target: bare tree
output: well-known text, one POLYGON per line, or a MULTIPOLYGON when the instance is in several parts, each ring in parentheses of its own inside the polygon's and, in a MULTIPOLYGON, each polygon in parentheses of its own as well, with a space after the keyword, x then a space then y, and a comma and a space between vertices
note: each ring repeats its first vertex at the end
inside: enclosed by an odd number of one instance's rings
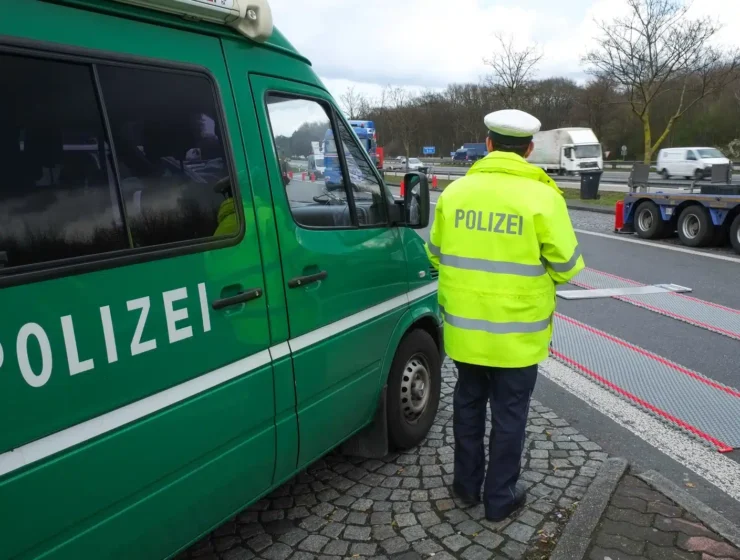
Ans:
POLYGON ((623 99, 618 97, 615 92, 615 84, 610 79, 603 77, 597 77, 585 85, 576 98, 579 116, 583 118, 594 131, 597 137, 601 138, 605 132, 607 125, 615 121, 616 110, 625 110, 623 99))
POLYGON ((533 45, 520 50, 516 50, 511 37, 507 39, 501 34, 494 35, 500 44, 500 51, 493 54, 492 58, 484 58, 484 63, 492 68, 492 72, 486 79, 488 85, 494 89, 503 105, 508 108, 513 108, 517 105, 522 103, 525 91, 534 76, 536 67, 542 58, 542 54, 537 46, 533 45))
POLYGON ((653 154, 667 137, 676 121, 702 99, 719 91, 737 78, 740 59, 737 52, 725 53, 711 46, 710 41, 721 27, 708 18, 693 20, 687 18, 688 5, 681 0, 626 0, 631 12, 628 16, 615 19, 612 23, 596 22, 602 35, 598 42, 598 48, 587 55, 585 61, 594 75, 613 81, 623 89, 633 112, 642 122, 644 142, 644 163, 650 163, 653 154), (662 133, 654 141, 651 125, 651 111, 657 103, 669 102, 671 97, 676 99, 669 118, 662 133), (667 96, 668 91, 678 93, 674 96, 667 96))
POLYGON ((393 88, 389 86, 384 92, 383 97, 388 100, 388 104, 393 113, 393 120, 391 126, 391 131, 394 137, 402 144, 407 161, 406 165, 408 170, 408 159, 410 155, 412 142, 414 141, 419 127, 420 119, 419 108, 414 97, 405 89, 398 87, 393 88))
POLYGON ((340 96, 339 101, 341 106, 348 119, 352 120, 360 118, 368 109, 369 103, 363 94, 356 92, 355 87, 351 86, 340 96))

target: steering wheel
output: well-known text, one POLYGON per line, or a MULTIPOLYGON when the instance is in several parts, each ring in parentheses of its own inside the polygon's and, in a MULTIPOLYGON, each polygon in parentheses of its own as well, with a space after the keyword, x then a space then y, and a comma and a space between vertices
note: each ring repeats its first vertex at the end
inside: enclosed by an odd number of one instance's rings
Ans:
POLYGON ((312 197, 315 202, 326 205, 333 205, 331 204, 341 205, 346 204, 344 200, 334 195, 330 192, 326 192, 319 195, 312 197))

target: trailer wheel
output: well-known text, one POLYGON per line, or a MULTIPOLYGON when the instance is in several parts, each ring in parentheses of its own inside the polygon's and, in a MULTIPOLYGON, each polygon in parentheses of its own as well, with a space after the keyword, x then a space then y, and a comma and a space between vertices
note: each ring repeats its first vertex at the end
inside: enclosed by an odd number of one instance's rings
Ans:
POLYGON ((644 201, 639 205, 635 211, 634 220, 634 229, 638 236, 645 239, 654 239, 659 238, 665 235, 666 225, 662 218, 659 207, 653 201, 644 201))
POLYGON ((730 241, 735 252, 740 254, 740 213, 733 221, 730 227, 729 232, 730 241))
POLYGON ((703 206, 695 204, 684 209, 681 213, 678 220, 677 229, 679 238, 682 244, 692 247, 703 247, 711 243, 715 236, 715 227, 711 219, 709 211, 703 206))

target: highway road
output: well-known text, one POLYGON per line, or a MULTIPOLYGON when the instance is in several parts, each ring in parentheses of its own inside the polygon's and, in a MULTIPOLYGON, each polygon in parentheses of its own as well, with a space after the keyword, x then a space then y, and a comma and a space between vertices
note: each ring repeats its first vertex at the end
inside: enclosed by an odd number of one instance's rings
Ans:
MULTIPOLYGON (((431 165, 430 175, 435 174, 440 178, 454 178, 465 174, 468 168, 457 166, 431 165)), ((666 181, 657 173, 650 173, 649 183, 667 187, 673 185, 682 187, 686 187, 691 184, 691 180, 686 180, 682 177, 672 178, 666 181)), ((614 183, 619 184, 626 184, 629 174, 629 170, 607 170, 602 175, 601 182, 608 184, 614 183)), ((554 176, 558 181, 571 182, 576 182, 580 181, 579 176, 559 177, 554 176)), ((740 175, 733 176, 734 183, 740 184, 740 175)), ((698 185, 710 181, 708 179, 698 182, 698 185)))
MULTIPOLYGON (((626 375, 636 392, 653 384, 651 402, 637 402, 627 386, 610 386, 598 380, 600 371, 585 373, 582 365, 568 365, 552 359, 543 364, 534 397, 550 408, 610 454, 627 458, 637 470, 655 469, 730 519, 740 519, 740 450, 721 453, 706 440, 689 434, 684 424, 700 421, 740 443, 740 419, 733 414, 740 402, 740 294, 736 281, 740 266, 740 259, 729 252, 701 252, 665 243, 655 243, 612 234, 612 216, 573 210, 571 216, 589 271, 574 280, 582 282, 595 274, 610 281, 646 284, 673 283, 692 288, 690 298, 666 294, 659 305, 668 305, 673 316, 623 300, 608 298, 577 301, 558 300, 558 312, 571 321, 580 323, 575 335, 583 337, 582 344, 574 342, 577 352, 587 352, 586 346, 594 344, 592 330, 598 334, 594 369, 602 368, 626 375), (673 421, 660 414, 661 405, 686 411, 684 416, 673 421), (726 326, 725 334, 708 330, 706 322, 726 326), (690 317, 684 303, 699 314, 690 317), (715 424, 705 418, 710 414, 715 424)), ((555 348, 560 349, 564 323, 556 325, 555 348)), ((419 231, 426 240, 430 228, 419 231)), ((439 197, 439 192, 432 193, 433 204, 439 197)), ((564 289, 580 289, 575 284, 564 289)))
MULTIPOLYGON (((607 170, 602 174, 600 184, 608 190, 626 191, 627 180, 630 172, 626 170, 607 170)), ((658 173, 651 173, 649 179, 651 186, 666 189, 674 188, 679 189, 687 189, 693 182, 680 177, 664 180, 658 173)), ((452 180, 465 174, 469 168, 467 167, 432 164, 428 175, 435 175, 439 178, 452 180)), ((580 176, 553 176, 557 181, 567 183, 580 183, 580 176)), ((291 160, 291 164, 295 170, 304 170, 308 167, 306 160, 291 160)), ((389 171, 386 164, 386 176, 391 182, 393 177, 403 175, 402 171, 389 171)), ((732 179, 734 184, 740 184, 740 174, 735 174, 732 179)), ((709 178, 696 183, 698 188, 704 183, 709 183, 709 178)))

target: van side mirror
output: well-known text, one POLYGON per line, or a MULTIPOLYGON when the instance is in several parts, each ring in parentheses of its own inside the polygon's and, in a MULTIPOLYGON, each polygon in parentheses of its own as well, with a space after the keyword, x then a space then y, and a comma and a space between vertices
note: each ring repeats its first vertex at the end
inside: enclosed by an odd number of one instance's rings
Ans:
POLYGON ((424 229, 429 225, 430 215, 430 194, 428 184, 428 179, 424 173, 415 172, 405 174, 403 179, 405 187, 404 200, 403 204, 405 217, 405 225, 410 228, 415 229, 424 229))

